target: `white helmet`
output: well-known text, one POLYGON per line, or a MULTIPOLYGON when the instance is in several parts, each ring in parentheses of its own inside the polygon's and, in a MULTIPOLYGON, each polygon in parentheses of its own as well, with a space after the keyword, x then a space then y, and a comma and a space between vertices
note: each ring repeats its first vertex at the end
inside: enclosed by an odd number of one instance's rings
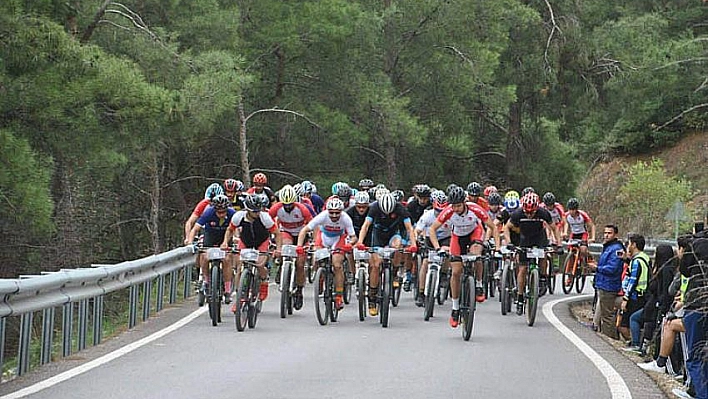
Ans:
POLYGON ((362 190, 362 191, 357 192, 355 196, 355 203, 358 204, 366 204, 368 205, 370 201, 370 198, 367 192, 362 190))
POLYGON ((389 214, 393 212, 395 208, 397 202, 393 194, 388 193, 381 197, 379 201, 379 206, 382 212, 386 214, 389 214))
POLYGON ((337 210, 341 211, 344 207, 344 203, 337 197, 331 197, 327 202, 326 209, 329 210, 337 210))
POLYGON ((388 194, 391 192, 386 188, 380 188, 376 190, 376 192, 375 197, 377 201, 380 201, 383 196, 388 194))

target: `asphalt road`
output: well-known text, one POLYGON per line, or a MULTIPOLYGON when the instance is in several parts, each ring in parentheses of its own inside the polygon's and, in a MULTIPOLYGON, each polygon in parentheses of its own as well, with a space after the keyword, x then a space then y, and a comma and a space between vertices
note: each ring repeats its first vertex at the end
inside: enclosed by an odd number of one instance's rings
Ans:
MULTIPOLYGON (((528 328, 522 315, 501 316, 497 299, 493 298, 478 306, 472 339, 468 343, 462 340, 460 328, 452 329, 448 324, 450 301, 436 309, 436 316, 428 322, 422 320, 422 309, 415 307, 410 293, 403 293, 399 307, 392 309, 389 328, 382 328, 375 317, 359 322, 354 302, 346 307, 337 323, 321 327, 316 320, 311 290, 307 288, 304 309, 285 319, 279 319, 278 307, 279 294, 273 285, 255 329, 237 333, 232 314, 223 308, 223 324, 212 328, 207 313, 203 312, 180 328, 109 362, 28 396, 34 398, 224 398, 246 397, 269 398, 428 398, 435 397, 458 398, 613 398, 608 382, 596 366, 568 339, 546 319, 541 309, 545 302, 562 297, 558 294, 542 298, 536 324, 528 328)), ((26 377, 0 385, 0 395, 6 395, 87 362, 144 337, 198 309, 190 302, 169 310, 154 321, 73 359, 31 373, 26 377)), ((637 398, 663 397, 638 368, 618 355, 590 331, 578 325, 570 316, 567 303, 554 306, 554 313, 582 338, 595 347, 624 375, 632 392, 638 392, 637 386, 644 390, 637 398)))

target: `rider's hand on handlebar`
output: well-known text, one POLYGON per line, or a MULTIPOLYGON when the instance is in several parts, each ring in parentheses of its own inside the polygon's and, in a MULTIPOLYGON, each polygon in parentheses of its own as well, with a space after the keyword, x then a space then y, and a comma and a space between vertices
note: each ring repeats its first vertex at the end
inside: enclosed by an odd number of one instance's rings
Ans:
POLYGON ((348 244, 343 244, 342 247, 341 247, 344 252, 348 253, 352 252, 353 248, 352 245, 348 244))
POLYGON ((360 243, 356 245, 356 248, 360 251, 365 251, 366 249, 366 245, 362 243, 360 243))
POLYGON ((417 247, 416 245, 409 245, 406 250, 411 253, 416 253, 418 248, 417 247))
POLYGON ((296 249, 296 253, 299 255, 303 255, 305 254, 305 250, 303 246, 297 246, 296 249))

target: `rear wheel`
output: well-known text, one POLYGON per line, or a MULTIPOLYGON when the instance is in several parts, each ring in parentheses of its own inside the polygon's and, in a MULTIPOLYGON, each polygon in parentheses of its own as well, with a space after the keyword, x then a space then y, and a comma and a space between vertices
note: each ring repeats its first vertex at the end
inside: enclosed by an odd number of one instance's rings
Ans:
POLYGON ((436 298, 435 292, 434 291, 435 287, 434 287, 437 276, 438 270, 430 270, 428 274, 428 278, 426 282, 426 286, 428 294, 425 299, 424 316, 424 321, 429 321, 429 317, 433 317, 436 298))
POLYGON ((388 327, 389 323, 389 315, 391 300, 391 290, 392 286, 391 275, 391 270, 387 267, 383 272, 383 277, 379 284, 381 292, 379 307, 380 322, 384 328, 388 327))
POLYGON ((251 279, 251 284, 249 300, 248 317, 248 327, 251 329, 255 328, 258 316, 262 302, 258 298, 260 287, 260 279, 253 275, 251 279))
POLYGON ((576 293, 580 294, 583 290, 586 282, 586 278, 585 267, 586 261, 582 261, 584 262, 578 266, 578 270, 575 282, 576 293))
POLYGON ((476 301, 472 293, 475 292, 475 283, 473 278, 467 278, 462 288, 463 291, 461 295, 461 310, 460 314, 462 326, 463 326, 462 333, 463 339, 468 342, 472 333, 473 326, 476 307, 476 301))
POLYGON ((249 300, 250 296, 251 281, 252 275, 247 271, 242 272, 235 300, 236 304, 235 321, 237 330, 240 332, 244 331, 247 325, 248 313, 250 306, 249 300))
POLYGON ((450 287, 449 280, 450 279, 449 272, 440 272, 440 282, 438 287, 438 291, 436 296, 437 298, 438 305, 443 306, 449 294, 450 287))
POLYGON ((511 296, 511 292, 513 288, 513 276, 512 278, 513 271, 511 268, 511 263, 512 262, 508 261, 504 263, 502 271, 501 284, 500 294, 501 298, 501 311, 502 315, 506 315, 511 309, 511 303, 512 299, 511 296))
POLYGON ((393 307, 397 307, 399 302, 402 290, 402 279, 398 272, 400 268, 396 268, 396 272, 394 274, 393 278, 397 279, 396 280, 397 286, 394 285, 392 288, 392 292, 391 303, 393 307))
POLYGON ((335 305, 334 301, 335 297, 334 290, 334 275, 331 273, 326 273, 326 287, 325 291, 326 295, 329 299, 327 302, 327 311, 332 322, 336 322, 338 315, 338 310, 335 305))
MULTIPOLYGON (((327 313, 327 305, 328 299, 325 294, 326 290, 325 268, 318 268, 314 276, 313 282, 315 310, 317 319, 320 325, 325 325, 330 321, 327 313)), ((331 301, 329 301, 330 305, 331 307, 331 301)))
POLYGON ((220 292, 220 273, 219 262, 215 261, 211 261, 211 268, 210 272, 211 282, 209 289, 209 312, 212 323, 213 326, 217 326, 220 318, 221 293, 220 292))
POLYGON ((358 268, 356 282, 357 280, 357 294, 359 317, 359 321, 364 321, 366 316, 367 309, 366 292, 366 284, 367 286, 365 270, 358 268))
POLYGON ((549 294, 553 295, 555 290, 556 284, 556 272, 553 265, 553 257, 547 255, 546 259, 548 274, 548 278, 547 285, 549 294))
POLYGON ((527 289, 529 294, 528 296, 526 309, 527 323, 528 326, 533 326, 535 321, 538 303, 539 289, 539 273, 537 269, 533 269, 529 274, 529 280, 527 284, 528 288, 527 289))
MULTIPOLYGON (((285 318, 288 313, 288 309, 290 304, 291 299, 290 297, 291 293, 290 289, 291 269, 292 265, 290 261, 285 261, 281 266, 281 272, 280 285, 281 289, 280 312, 280 317, 285 318)), ((290 314, 292 311, 290 309, 290 314)))
MULTIPOLYGON (((344 288, 343 299, 345 304, 350 304, 351 300, 352 292, 352 288, 351 284, 348 283, 349 279, 349 276, 351 276, 351 272, 346 272, 345 275, 344 288)), ((345 268, 348 267, 345 263, 345 268)))
POLYGON ((563 264, 562 284, 563 292, 568 295, 572 290, 575 278, 574 271, 576 260, 576 254, 571 250, 566 257, 563 264))

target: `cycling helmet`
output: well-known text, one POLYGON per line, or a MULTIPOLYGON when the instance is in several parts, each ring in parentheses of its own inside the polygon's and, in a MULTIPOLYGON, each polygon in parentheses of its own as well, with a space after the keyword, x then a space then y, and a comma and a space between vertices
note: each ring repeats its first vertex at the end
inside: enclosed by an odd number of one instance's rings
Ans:
POLYGON ((397 202, 394 195, 391 193, 387 193, 380 198, 379 202, 379 206, 381 210, 384 214, 389 214, 393 212, 395 208, 397 202))
POLYGON ((263 184, 263 185, 267 184, 267 179, 266 174, 258 172, 260 173, 256 173, 253 178, 253 183, 256 184, 263 184))
POLYGON ((345 183, 343 183, 343 185, 339 187, 336 195, 341 199, 344 201, 349 199, 352 195, 352 189, 345 183))
POLYGON ((362 179, 361 179, 358 184, 361 189, 366 189, 370 188, 374 186, 374 182, 370 179, 366 178, 362 179))
POLYGON ((451 191, 454 187, 460 187, 457 184, 453 183, 452 183, 448 185, 445 191, 446 194, 449 198, 449 195, 451 191))
POLYGON ((420 184, 416 186, 418 191, 414 191, 414 193, 421 197, 430 197, 430 196, 432 192, 431 188, 426 184, 420 184))
POLYGON ((378 201, 380 201, 383 196, 391 193, 390 192, 387 188, 383 187, 385 188, 380 188, 376 190, 375 199, 378 201))
POLYGON ((494 192, 498 192, 498 190, 495 186, 491 185, 488 185, 484 190, 484 195, 485 197, 489 197, 490 194, 494 192))
POLYGON ((259 203, 261 208, 268 207, 270 203, 270 200, 268 196, 264 193, 258 193, 260 194, 255 194, 259 203))
POLYGON ((355 201, 355 204, 369 204, 370 200, 369 194, 365 191, 362 190, 357 193, 354 197, 355 201))
POLYGON ((372 187, 368 189, 368 193, 371 200, 371 198, 376 198, 377 187, 372 187))
POLYGON ((297 194, 295 190, 292 186, 288 185, 285 185, 279 192, 279 196, 281 203, 286 204, 291 204, 297 201, 297 194))
POLYGON ((251 211, 260 211, 261 207, 260 202, 258 198, 258 195, 253 194, 246 197, 243 201, 243 205, 246 210, 251 211))
POLYGON ((501 205, 503 201, 501 195, 497 192, 496 191, 491 193, 488 196, 488 201, 489 205, 501 205))
POLYGON ((224 190, 232 192, 237 191, 237 181, 234 179, 226 179, 224 182, 224 190))
POLYGON ((568 200, 567 207, 570 210, 575 210, 579 209, 579 200, 576 198, 571 198, 568 200))
POLYGON ((301 187, 302 187, 304 193, 309 193, 313 192, 313 185, 310 181, 306 180, 301 183, 301 187))
POLYGON ((521 202, 522 208, 524 212, 529 213, 536 211, 538 207, 539 203, 539 198, 537 194, 532 192, 530 192, 522 197, 521 202))
POLYGON ((391 194, 393 195, 396 201, 397 202, 401 202, 403 199, 405 195, 403 191, 401 190, 394 190, 391 194))
POLYGON ((513 198, 509 198, 505 199, 504 204, 505 208, 510 211, 516 210, 519 206, 520 205, 519 201, 520 202, 518 198, 512 197, 513 198))
POLYGON ((222 187, 217 183, 212 183, 212 184, 208 186, 205 192, 205 199, 211 200, 212 199, 216 196, 222 194, 224 194, 224 191, 222 187))
POLYGON ((431 198, 433 205, 434 208, 438 210, 442 210, 444 207, 448 205, 448 202, 447 197, 443 191, 437 190, 438 191, 433 191, 431 194, 431 198))
POLYGON ((471 196, 475 196, 477 197, 482 195, 483 191, 483 189, 481 185, 477 182, 470 182, 467 187, 467 191, 471 196))
POLYGON ((298 202, 299 200, 299 198, 303 196, 305 193, 301 183, 296 183, 293 187, 298 198, 298 202))
POLYGON ((542 202, 549 208, 554 206, 556 202, 556 198, 552 192, 547 192, 543 195, 542 199, 542 202))
POLYGON ((340 211, 344 209, 344 203, 337 197, 332 197, 327 201, 326 208, 328 211, 331 210, 338 210, 340 211))
POLYGON ((448 198, 448 202, 452 204, 464 203, 466 199, 466 195, 465 191, 462 187, 458 186, 455 186, 451 188, 447 194, 448 198))
POLYGON ((514 199, 520 199, 520 196, 518 192, 514 190, 509 190, 505 195, 505 200, 514 199))
POLYGON ((317 193, 317 188, 315 184, 313 183, 312 182, 312 187, 310 188, 312 188, 311 192, 315 194, 317 193))
POLYGON ((230 204, 230 200, 227 196, 223 194, 218 194, 220 195, 216 195, 211 201, 211 204, 215 209, 220 210, 224 210, 228 208, 230 204))
POLYGON ((535 193, 535 191, 533 187, 529 186, 522 190, 522 194, 520 195, 524 196, 529 193, 535 193))

